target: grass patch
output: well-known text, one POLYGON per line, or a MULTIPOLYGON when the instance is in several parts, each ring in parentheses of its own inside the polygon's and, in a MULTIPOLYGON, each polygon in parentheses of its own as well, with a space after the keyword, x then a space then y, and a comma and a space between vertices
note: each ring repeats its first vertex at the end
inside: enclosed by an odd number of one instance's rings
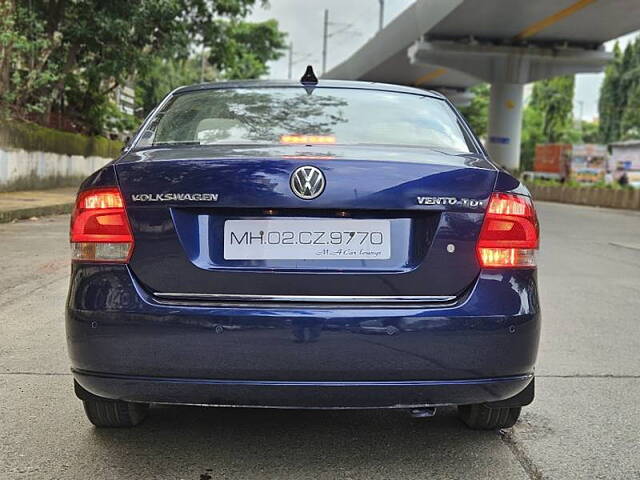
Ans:
POLYGON ((583 184, 573 180, 569 180, 561 183, 559 180, 545 179, 534 179, 536 178, 525 181, 526 185, 531 186, 545 186, 558 187, 581 188, 594 188, 612 190, 634 190, 635 188, 630 185, 621 186, 619 183, 615 182, 608 184, 603 181, 591 184, 583 184))
POLYGON ((0 192, 9 192, 35 190, 43 190, 67 187, 78 187, 84 179, 85 175, 69 176, 62 176, 58 175, 54 176, 39 177, 34 173, 33 174, 21 176, 5 184, 0 185, 0 192))
POLYGON ((5 147, 35 151, 49 152, 68 155, 93 156, 108 158, 117 158, 123 146, 122 142, 99 136, 90 136, 57 130, 30 123, 14 120, 0 120, 0 147, 5 147))

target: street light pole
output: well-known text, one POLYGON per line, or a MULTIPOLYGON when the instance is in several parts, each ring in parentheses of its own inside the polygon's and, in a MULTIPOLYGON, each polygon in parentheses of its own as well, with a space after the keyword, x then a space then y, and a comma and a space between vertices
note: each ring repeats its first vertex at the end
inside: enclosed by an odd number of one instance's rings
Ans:
POLYGON ((326 70, 327 48, 328 33, 329 17, 329 13, 328 9, 324 9, 324 20, 323 39, 322 62, 322 74, 324 74, 326 70))
POLYGON ((352 31, 353 24, 341 22, 329 22, 329 12, 327 8, 324 11, 323 46, 322 53, 322 75, 326 73, 328 49, 327 47, 328 43, 328 39, 334 36, 343 34, 360 35, 357 31, 352 31), (339 27, 330 34, 329 30, 330 27, 339 27))
POLYGON ((580 131, 581 141, 585 142, 584 141, 583 122, 582 117, 583 119, 583 110, 584 102, 582 101, 577 101, 578 105, 579 103, 580 111, 578 121, 578 126, 580 131))
POLYGON ((380 4, 379 13, 379 30, 382 30, 384 23, 384 0, 379 0, 379 6, 380 4))

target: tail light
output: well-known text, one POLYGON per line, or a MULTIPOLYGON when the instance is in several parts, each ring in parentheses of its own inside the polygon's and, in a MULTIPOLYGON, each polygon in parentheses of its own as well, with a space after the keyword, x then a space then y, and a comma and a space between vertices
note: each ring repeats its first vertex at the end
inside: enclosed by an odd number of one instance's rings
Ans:
POLYGON ((530 198, 518 195, 503 193, 494 193, 490 198, 477 246, 478 260, 483 268, 536 267, 534 254, 539 242, 539 228, 534 208, 530 198))
POLYGON ((125 209, 122 195, 118 188, 114 187, 92 189, 82 192, 78 195, 71 221, 70 238, 72 250, 72 260, 77 261, 126 263, 129 259, 133 249, 134 242, 125 209))

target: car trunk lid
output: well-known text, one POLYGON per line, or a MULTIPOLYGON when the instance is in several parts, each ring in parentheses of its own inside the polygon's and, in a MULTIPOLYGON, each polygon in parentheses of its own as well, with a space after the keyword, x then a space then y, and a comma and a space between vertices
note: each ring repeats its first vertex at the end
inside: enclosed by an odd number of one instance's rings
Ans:
POLYGON ((135 249, 130 262, 131 271, 150 292, 169 298, 317 298, 387 298, 455 296, 465 291, 480 271, 474 251, 486 204, 495 183, 496 169, 478 155, 402 147, 347 147, 256 146, 231 147, 156 148, 130 153, 115 164, 135 239, 135 249), (251 257, 251 251, 244 259, 229 254, 228 228, 250 220, 258 227, 272 225, 294 231, 297 224, 307 228, 351 231, 366 225, 391 237, 387 252, 377 257, 361 257, 281 258, 251 257), (319 168, 327 181, 323 193, 310 201, 300 198, 292 191, 291 174, 302 165, 319 168))

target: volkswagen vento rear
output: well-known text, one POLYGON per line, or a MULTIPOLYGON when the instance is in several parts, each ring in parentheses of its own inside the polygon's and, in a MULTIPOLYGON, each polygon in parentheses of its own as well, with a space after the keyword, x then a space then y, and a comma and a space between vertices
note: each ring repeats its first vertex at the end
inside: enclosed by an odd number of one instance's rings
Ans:
POLYGON ((406 87, 353 82, 310 81, 302 83, 244 82, 183 87, 171 93, 149 117, 120 158, 93 174, 81 186, 71 226, 73 264, 67 308, 67 333, 76 391, 90 420, 98 426, 129 426, 141 421, 150 403, 289 408, 405 408, 420 416, 430 415, 439 405, 458 405, 463 422, 474 428, 509 427, 533 397, 533 373, 539 334, 539 314, 534 253, 538 246, 538 224, 527 188, 491 163, 482 147, 452 105, 439 94, 406 87))

